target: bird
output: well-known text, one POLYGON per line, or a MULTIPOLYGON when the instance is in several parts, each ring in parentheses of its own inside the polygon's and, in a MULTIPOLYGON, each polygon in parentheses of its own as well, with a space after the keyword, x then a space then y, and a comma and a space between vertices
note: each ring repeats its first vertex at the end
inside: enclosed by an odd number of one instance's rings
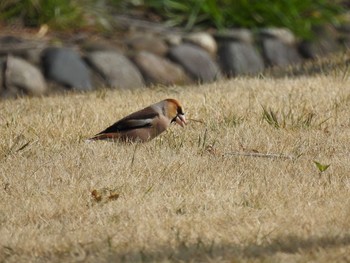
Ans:
POLYGON ((151 105, 133 113, 121 119, 88 140, 88 141, 101 140, 121 141, 128 142, 146 142, 151 140, 159 135, 169 127, 171 123, 176 123, 182 127, 184 127, 187 123, 183 109, 179 101, 173 98, 169 98, 151 105))

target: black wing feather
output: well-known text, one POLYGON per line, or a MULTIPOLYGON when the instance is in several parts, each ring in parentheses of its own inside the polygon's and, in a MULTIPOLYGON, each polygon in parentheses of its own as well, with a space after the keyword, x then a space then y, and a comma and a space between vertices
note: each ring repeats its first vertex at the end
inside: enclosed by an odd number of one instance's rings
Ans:
POLYGON ((152 126, 152 124, 150 123, 142 123, 142 121, 140 120, 147 119, 152 119, 160 115, 159 114, 154 112, 153 112, 148 114, 143 114, 141 118, 139 114, 134 113, 120 120, 107 128, 98 134, 108 133, 119 132, 127 131, 152 126))

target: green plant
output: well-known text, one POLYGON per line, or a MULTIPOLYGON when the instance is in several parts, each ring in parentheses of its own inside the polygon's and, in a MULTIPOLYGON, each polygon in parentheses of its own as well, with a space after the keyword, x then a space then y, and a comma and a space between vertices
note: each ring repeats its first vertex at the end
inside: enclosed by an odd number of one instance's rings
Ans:
POLYGON ((329 168, 330 164, 326 165, 320 163, 316 161, 314 161, 314 162, 320 173, 320 174, 324 172, 329 168))
POLYGON ((147 13, 153 13, 162 18, 168 24, 174 26, 183 26, 188 30, 198 27, 214 27, 218 29, 237 27, 244 27, 254 29, 264 27, 285 27, 291 29, 298 37, 312 38, 312 27, 327 23, 340 24, 342 15, 346 11, 339 1, 323 0, 314 1, 310 0, 214 0, 136 0, 129 1, 123 0, 8 0, 0 2, 0 20, 9 21, 20 18, 25 26, 38 26, 44 23, 56 28, 79 28, 89 19, 93 18, 104 27, 109 27, 106 17, 112 12, 109 6, 115 7, 116 11, 124 13, 135 9, 147 13))
POLYGON ((0 6, 0 20, 8 22, 15 20, 20 20, 23 25, 28 26, 39 26, 43 24, 47 24, 52 27, 57 29, 78 28, 84 26, 86 22, 86 18, 92 16, 96 17, 96 11, 95 11, 98 0, 83 0, 79 1, 61 0, 11 0, 7 1, 1 1, 0 6))
POLYGON ((225 1, 227 2, 231 2, 227 9, 227 22, 226 26, 234 26, 236 25, 253 28, 258 27, 269 27, 273 26, 290 28, 297 36, 308 38, 312 37, 312 27, 324 24, 325 23, 340 23, 338 15, 344 12, 344 11, 340 4, 335 1, 323 0, 314 1, 310 0, 265 0, 257 1, 241 0, 239 1, 225 1))
POLYGON ((112 0, 110 1, 119 6, 123 6, 125 10, 131 6, 138 7, 149 11, 153 11, 164 19, 168 24, 185 26, 186 29, 191 29, 195 26, 215 27, 219 29, 235 27, 257 28, 266 27, 285 27, 290 29, 297 35, 304 38, 312 38, 312 27, 328 23, 332 23, 336 24, 340 23, 340 15, 346 11, 339 1, 321 0, 316 1, 312 0, 220 0, 217 1, 213 0, 148 0, 132 1, 112 0))
POLYGON ((228 127, 235 127, 243 123, 245 119, 245 117, 243 116, 239 116, 231 112, 232 113, 224 114, 223 119, 221 122, 228 127))
POLYGON ((279 128, 281 127, 280 123, 277 117, 277 114, 270 108, 271 109, 266 109, 268 108, 262 106, 263 110, 263 114, 262 115, 264 120, 269 124, 278 129, 279 128))
MULTIPOLYGON (((330 166, 330 164, 322 164, 316 161, 313 161, 315 164, 319 172, 319 177, 320 179, 322 175, 330 166)), ((329 172, 327 178, 329 184, 331 184, 331 175, 329 172)))
POLYGON ((319 127, 331 118, 327 118, 316 123, 316 114, 313 112, 303 107, 300 112, 296 112, 294 109, 290 108, 286 110, 277 111, 270 108, 266 108, 265 106, 262 106, 263 111, 262 114, 262 119, 266 121, 270 125, 277 129, 282 128, 302 128, 306 129, 312 127, 320 128, 319 127))

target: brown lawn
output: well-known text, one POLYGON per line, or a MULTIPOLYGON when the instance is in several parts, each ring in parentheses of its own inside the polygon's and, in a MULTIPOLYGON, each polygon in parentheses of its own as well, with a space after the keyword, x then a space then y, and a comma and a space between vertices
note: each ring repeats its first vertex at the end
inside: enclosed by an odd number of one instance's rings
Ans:
POLYGON ((103 90, 87 94, 71 94, 41 98, 25 98, 0 102, 0 262, 251 262, 350 262, 350 82, 335 74, 327 76, 306 77, 294 79, 243 78, 199 86, 145 89, 132 92, 103 90), (142 144, 130 144, 103 142, 86 143, 85 139, 95 134, 125 115, 167 97, 173 97, 181 100, 189 122, 184 129, 175 125, 153 141, 142 144))

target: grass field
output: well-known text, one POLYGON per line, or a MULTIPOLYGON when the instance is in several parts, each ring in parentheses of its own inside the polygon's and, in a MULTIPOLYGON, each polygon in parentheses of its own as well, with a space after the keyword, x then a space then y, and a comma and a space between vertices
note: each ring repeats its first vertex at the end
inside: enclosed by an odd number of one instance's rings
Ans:
POLYGON ((0 262, 251 262, 350 262, 350 81, 335 74, 328 76, 302 77, 294 79, 242 78, 207 85, 187 87, 157 88, 127 92, 104 90, 90 93, 0 101, 0 262), (151 142, 140 144, 101 142, 86 143, 85 139, 95 134, 125 115, 150 104, 169 97, 181 100, 189 122, 185 128, 174 125, 166 132, 151 142))

